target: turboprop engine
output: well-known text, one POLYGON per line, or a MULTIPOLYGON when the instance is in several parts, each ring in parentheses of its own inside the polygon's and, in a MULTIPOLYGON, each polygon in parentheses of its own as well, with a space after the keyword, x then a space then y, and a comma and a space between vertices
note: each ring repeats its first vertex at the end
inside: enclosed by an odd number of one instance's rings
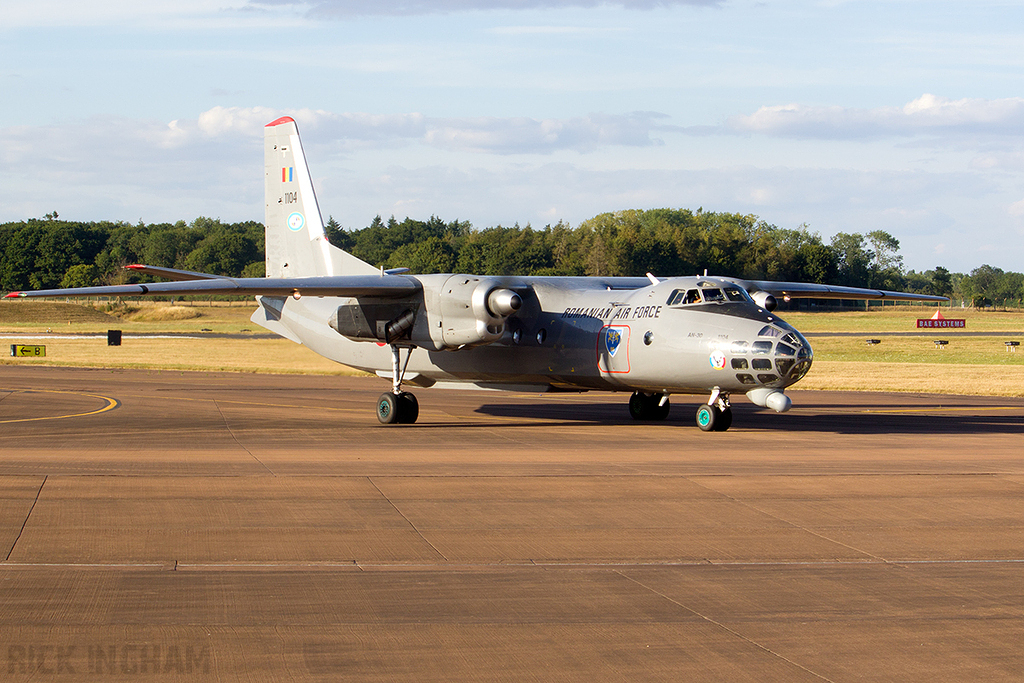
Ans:
MULTIPOLYGON (((493 279, 467 275, 452 275, 443 280, 439 286, 427 287, 422 300, 410 301, 364 298, 339 307, 329 324, 339 333, 353 340, 416 345, 437 350, 452 350, 495 342, 504 335, 506 319, 520 309, 523 303, 521 296, 493 279)), ((425 281, 437 276, 419 276, 425 281)))
POLYGON ((466 275, 452 275, 444 284, 439 294, 440 340, 443 348, 455 349, 497 341, 504 333, 506 319, 522 307, 521 296, 490 279, 466 275))

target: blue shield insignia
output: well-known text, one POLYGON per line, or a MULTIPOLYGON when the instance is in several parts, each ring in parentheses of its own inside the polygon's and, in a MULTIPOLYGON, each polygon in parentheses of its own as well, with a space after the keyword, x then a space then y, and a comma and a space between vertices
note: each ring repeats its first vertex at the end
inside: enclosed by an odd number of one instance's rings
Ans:
POLYGON ((614 357, 618 349, 621 342, 621 333, 619 330, 612 328, 608 328, 606 334, 606 341, 605 339, 606 346, 609 356, 614 357))

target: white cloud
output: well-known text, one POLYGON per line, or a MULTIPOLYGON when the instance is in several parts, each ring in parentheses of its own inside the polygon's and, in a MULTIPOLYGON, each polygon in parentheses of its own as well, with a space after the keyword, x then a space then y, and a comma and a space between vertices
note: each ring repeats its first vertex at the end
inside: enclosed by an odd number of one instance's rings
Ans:
POLYGON ((105 0, 101 2, 84 2, 68 0, 34 0, 30 2, 5 3, 3 10, 3 28, 14 28, 28 26, 89 26, 137 24, 141 23, 166 27, 169 22, 187 21, 191 23, 204 22, 210 19, 235 14, 235 24, 240 19, 232 10, 244 9, 247 0, 219 0, 215 4, 204 0, 177 0, 173 3, 161 2, 139 2, 135 0, 105 0))
POLYGON ((279 7, 292 7, 305 9, 309 17, 326 19, 376 15, 410 15, 443 14, 472 11, 509 10, 539 10, 573 8, 592 8, 602 6, 614 6, 629 10, 645 10, 682 5, 715 6, 722 4, 724 0, 378 0, 372 3, 361 0, 251 0, 250 6, 256 8, 279 7))
POLYGON ((350 149, 418 142, 448 150, 504 155, 527 154, 546 154, 566 150, 584 153, 606 146, 627 146, 640 147, 663 144, 651 133, 669 128, 658 123, 668 117, 647 111, 618 115, 597 114, 567 119, 538 119, 523 117, 433 118, 417 113, 382 115, 363 113, 334 113, 321 110, 281 110, 263 107, 243 108, 218 106, 200 114, 197 120, 176 120, 164 127, 153 123, 139 124, 132 134, 163 148, 181 147, 203 140, 234 137, 262 137, 265 124, 283 115, 293 116, 302 129, 316 131, 320 137, 334 140, 344 149, 350 149))
POLYGON ((835 106, 813 106, 794 104, 762 107, 752 114, 731 117, 725 128, 734 132, 798 138, 846 139, 955 134, 1020 137, 1024 132, 1024 98, 984 99, 952 99, 925 94, 901 107, 884 107, 872 109, 860 109, 835 106))

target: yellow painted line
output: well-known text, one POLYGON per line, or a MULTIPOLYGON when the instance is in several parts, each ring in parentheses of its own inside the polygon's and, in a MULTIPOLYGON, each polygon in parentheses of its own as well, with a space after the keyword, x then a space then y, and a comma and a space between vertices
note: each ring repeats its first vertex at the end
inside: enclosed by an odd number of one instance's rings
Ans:
POLYGON ((79 413, 50 416, 4 420, 0 420, 0 424, 5 424, 36 421, 54 420, 88 416, 100 414, 114 409, 120 406, 120 401, 116 399, 105 396, 79 392, 52 390, 12 390, 11 394, 26 393, 49 393, 56 394, 73 395, 99 399, 107 403, 103 407, 96 410, 79 413))
POLYGON ((1024 406, 976 406, 974 407, 942 407, 903 409, 880 410, 864 410, 859 412, 863 414, 901 414, 920 413, 943 412, 961 412, 984 411, 1015 410, 1023 410, 1024 406))

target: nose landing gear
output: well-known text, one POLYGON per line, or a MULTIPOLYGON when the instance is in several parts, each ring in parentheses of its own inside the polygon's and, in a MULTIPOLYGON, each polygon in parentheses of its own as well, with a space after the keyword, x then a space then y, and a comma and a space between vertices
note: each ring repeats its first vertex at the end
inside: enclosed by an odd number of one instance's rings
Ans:
POLYGON ((404 365, 400 359, 401 347, 391 344, 392 356, 393 383, 392 390, 381 395, 377 402, 377 418, 383 424, 414 424, 418 416, 418 401, 412 393, 402 391, 401 386, 403 377, 411 355, 412 347, 408 348, 404 365))
POLYGON ((731 405, 727 394, 722 393, 719 389, 715 389, 707 403, 700 406, 696 414, 696 423, 702 431, 727 431, 732 423, 732 414, 731 405))

